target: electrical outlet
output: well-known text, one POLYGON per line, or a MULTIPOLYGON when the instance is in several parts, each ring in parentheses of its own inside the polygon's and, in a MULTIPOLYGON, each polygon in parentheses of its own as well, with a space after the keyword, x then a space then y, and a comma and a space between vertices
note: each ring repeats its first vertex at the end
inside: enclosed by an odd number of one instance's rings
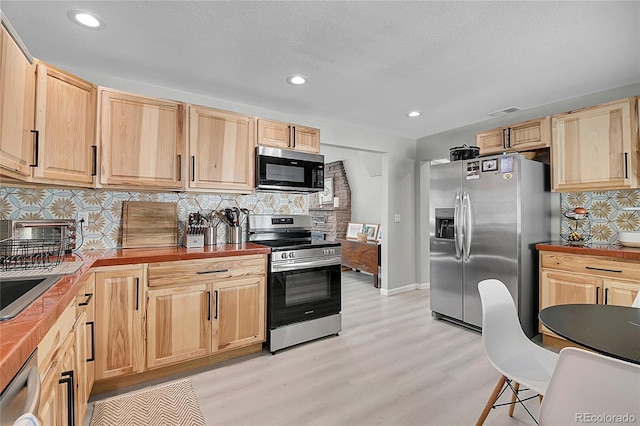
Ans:
POLYGON ((82 223, 84 227, 85 226, 86 226, 88 222, 88 219, 89 213, 85 211, 83 212, 77 212, 76 217, 76 221, 78 224, 82 223))

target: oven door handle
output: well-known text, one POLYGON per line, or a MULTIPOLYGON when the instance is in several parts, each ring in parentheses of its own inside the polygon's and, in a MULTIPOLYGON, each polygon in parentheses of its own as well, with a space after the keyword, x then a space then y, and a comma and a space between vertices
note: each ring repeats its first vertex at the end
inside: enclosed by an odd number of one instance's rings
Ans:
POLYGON ((309 269, 317 267, 336 266, 340 266, 341 262, 341 257, 333 257, 325 259, 305 261, 293 260, 284 262, 272 263, 271 266, 271 272, 283 272, 287 271, 305 269, 309 269))

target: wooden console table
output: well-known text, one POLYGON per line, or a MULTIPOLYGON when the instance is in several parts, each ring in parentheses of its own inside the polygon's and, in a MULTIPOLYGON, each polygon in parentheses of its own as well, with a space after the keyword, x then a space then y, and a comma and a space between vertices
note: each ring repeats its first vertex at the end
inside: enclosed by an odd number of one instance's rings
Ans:
POLYGON ((374 274, 373 275, 375 289, 379 287, 378 279, 379 265, 380 245, 376 242, 360 242, 356 240, 336 239, 341 243, 342 255, 342 266, 351 268, 374 274))

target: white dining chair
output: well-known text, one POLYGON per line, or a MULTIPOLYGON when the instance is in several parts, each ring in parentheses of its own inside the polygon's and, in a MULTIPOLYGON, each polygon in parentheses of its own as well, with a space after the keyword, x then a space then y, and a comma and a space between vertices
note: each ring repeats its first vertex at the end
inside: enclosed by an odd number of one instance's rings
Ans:
POLYGON ((539 398, 544 395, 552 372, 558 357, 556 353, 545 349, 531 341, 525 334, 521 327, 514 302, 505 284, 495 278, 481 281, 478 285, 482 307, 482 342, 487 357, 492 365, 502 374, 476 424, 482 426, 491 408, 497 407, 496 402, 508 387, 512 392, 509 415, 512 416, 515 403, 519 402, 534 420, 536 419, 522 402, 531 398, 521 399, 519 394, 523 391, 522 386, 534 392, 539 398))
POLYGON ((638 292, 634 300, 634 301, 631 306, 636 308, 640 308, 640 292, 638 292))
POLYGON ((640 418, 640 365, 623 361, 579 348, 568 347, 561 350, 558 361, 553 372, 544 398, 541 404, 539 419, 539 425, 573 425, 583 423, 599 423, 614 424, 633 423, 640 418), (610 416, 601 418, 597 416, 610 416))

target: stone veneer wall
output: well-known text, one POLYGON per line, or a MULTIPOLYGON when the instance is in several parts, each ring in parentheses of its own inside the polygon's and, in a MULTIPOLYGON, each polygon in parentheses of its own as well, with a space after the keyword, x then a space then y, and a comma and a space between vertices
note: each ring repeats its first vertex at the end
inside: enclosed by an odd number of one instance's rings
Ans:
MULTIPOLYGON (((305 194, 260 192, 246 195, 184 192, 151 192, 117 191, 63 188, 22 188, 1 186, 0 191, 0 219, 62 219, 75 218, 77 212, 88 212, 88 222, 84 228, 84 236, 83 249, 105 249, 121 247, 122 201, 143 201, 176 202, 178 209, 179 243, 181 244, 182 236, 189 213, 196 212, 208 213, 214 210, 230 207, 246 208, 253 214, 308 214, 308 202, 309 196, 305 194)), ((225 226, 218 226, 218 241, 225 241, 226 235, 225 226)))
MULTIPOLYGON (((625 207, 635 207, 640 205, 640 189, 573 193, 561 193, 561 214, 572 210, 576 207, 583 207, 588 210, 591 221, 591 233, 593 237, 591 243, 596 244, 612 244, 616 243, 619 231, 640 231, 640 221, 639 212, 633 211, 621 211, 625 207)), ((561 216, 561 234, 569 232, 569 222, 572 221, 561 216)), ((580 227, 584 227, 587 223, 581 223, 580 227)))
POLYGON ((344 166, 342 160, 325 164, 325 179, 329 178, 333 179, 333 185, 334 197, 338 197, 339 201, 339 207, 333 207, 333 203, 321 205, 319 195, 313 195, 309 197, 309 213, 313 216, 324 216, 326 221, 324 224, 320 223, 315 224, 313 230, 324 233, 327 241, 333 241, 337 238, 344 238, 346 234, 348 222, 351 222, 351 192, 344 166))

